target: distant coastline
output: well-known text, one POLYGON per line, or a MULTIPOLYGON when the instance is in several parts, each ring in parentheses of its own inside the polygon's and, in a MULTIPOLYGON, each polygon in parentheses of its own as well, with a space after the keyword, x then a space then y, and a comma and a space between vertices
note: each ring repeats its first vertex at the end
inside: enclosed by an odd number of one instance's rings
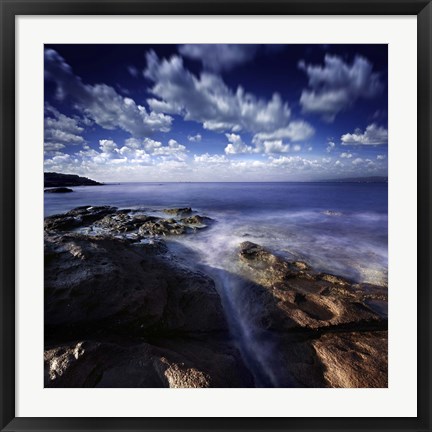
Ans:
POLYGON ((99 186, 104 184, 91 179, 72 174, 65 174, 53 172, 44 172, 44 187, 47 188, 70 187, 77 186, 99 186))
POLYGON ((372 176, 370 177, 361 177, 347 178, 335 179, 321 180, 318 182, 345 183, 387 183, 388 181, 388 177, 384 176, 372 176))

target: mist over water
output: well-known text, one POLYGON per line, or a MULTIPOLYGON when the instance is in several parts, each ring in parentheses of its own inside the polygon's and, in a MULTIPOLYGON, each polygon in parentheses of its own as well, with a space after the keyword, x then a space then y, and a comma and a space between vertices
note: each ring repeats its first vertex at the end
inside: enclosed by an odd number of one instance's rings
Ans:
POLYGON ((176 239, 201 252, 201 259, 213 261, 219 250, 225 255, 236 248, 240 242, 247 240, 263 245, 286 257, 305 260, 318 270, 336 273, 359 282, 387 284, 387 183, 124 183, 92 187, 75 187, 72 194, 45 194, 45 216, 64 212, 82 205, 110 205, 122 208, 137 208, 154 209, 170 207, 191 207, 200 214, 208 216, 218 221, 209 230, 176 239))
POLYGON ((259 323, 262 306, 255 301, 260 287, 243 278, 237 256, 239 244, 247 240, 257 243, 286 258, 306 261, 316 270, 340 275, 356 281, 387 285, 387 224, 387 184, 383 183, 131 183, 96 187, 76 187, 71 194, 45 194, 45 216, 64 212, 81 205, 109 205, 121 208, 137 208, 153 211, 173 207, 190 207, 199 214, 216 220, 208 229, 183 236, 166 238, 170 250, 189 266, 204 272, 213 278, 222 301, 231 332, 258 387, 289 387, 293 384, 277 351, 278 341, 271 332, 263 330, 259 323))

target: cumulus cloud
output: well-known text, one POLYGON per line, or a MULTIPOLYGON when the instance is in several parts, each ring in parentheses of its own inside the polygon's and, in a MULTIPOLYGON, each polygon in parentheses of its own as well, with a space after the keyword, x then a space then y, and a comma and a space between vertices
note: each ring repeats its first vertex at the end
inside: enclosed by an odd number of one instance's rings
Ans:
POLYGON ((386 156, 384 155, 377 155, 377 160, 385 160, 386 158, 386 156))
POLYGON ((193 135, 189 135, 188 137, 188 141, 193 142, 201 142, 202 138, 201 134, 197 133, 199 134, 193 135))
POLYGON ((253 59, 258 49, 258 46, 249 44, 188 44, 179 46, 179 52, 185 57, 201 61, 204 67, 209 70, 217 72, 230 70, 253 59))
POLYGON ((381 82, 379 74, 373 71, 373 65, 365 58, 361 56, 356 56, 352 64, 347 64, 339 56, 326 55, 324 59, 324 65, 308 65, 303 61, 299 62, 299 68, 305 71, 308 76, 309 82, 309 88, 302 91, 300 99, 300 103, 304 112, 321 114, 326 121, 333 121, 336 115, 347 108, 360 98, 372 98, 378 95, 382 90, 383 86, 381 82))
POLYGON ((241 86, 233 92, 218 75, 206 72, 197 77, 184 67, 182 58, 178 56, 173 56, 169 59, 159 59, 154 52, 150 51, 147 55, 147 68, 144 75, 155 83, 150 91, 158 98, 147 100, 152 109, 161 112, 181 114, 185 120, 192 120, 201 123, 205 129, 221 132, 234 132, 245 131, 254 133, 263 132, 272 132, 278 129, 288 127, 291 113, 288 102, 284 102, 278 93, 274 93, 270 100, 264 100, 246 92, 241 86))
POLYGON ((313 168, 311 169, 321 168, 322 166, 320 162, 315 159, 311 159, 303 158, 299 156, 281 156, 277 158, 270 157, 270 161, 271 165, 281 167, 288 167, 299 170, 303 170, 313 168))
POLYGON ((352 158, 352 154, 348 152, 342 152, 340 155, 341 158, 348 158, 346 159, 352 158))
POLYGON ((359 128, 353 133, 349 133, 342 135, 341 140, 343 145, 376 145, 387 144, 388 140, 388 131, 383 127, 377 126, 376 124, 370 124, 363 133, 359 128))
POLYGON ((78 108, 100 126, 105 129, 111 130, 120 128, 137 137, 142 137, 154 131, 169 132, 173 120, 170 116, 152 111, 148 112, 145 107, 138 104, 131 98, 121 96, 114 88, 104 84, 86 85, 79 76, 74 75, 72 69, 56 51, 51 49, 45 49, 45 78, 55 83, 56 87, 56 97, 60 100, 70 97, 78 108))
POLYGON ((84 129, 79 123, 79 119, 66 116, 53 107, 46 103, 45 109, 44 130, 44 149, 49 152, 56 151, 64 148, 68 145, 81 145, 86 142, 82 136, 84 129))
POLYGON ((254 149, 254 148, 245 144, 242 139, 241 136, 233 133, 229 134, 225 134, 229 142, 229 143, 225 148, 225 153, 228 154, 253 153, 254 149))
POLYGON ((284 144, 282 140, 271 140, 269 141, 265 141, 261 143, 258 144, 258 149, 260 149, 265 153, 269 154, 280 153, 285 153, 290 151, 290 145, 288 144, 284 144))
POLYGON ((198 163, 211 164, 224 164, 229 163, 229 161, 226 157, 225 155, 220 155, 216 154, 212 155, 205 153, 206 154, 198 155, 194 155, 194 161, 198 163))

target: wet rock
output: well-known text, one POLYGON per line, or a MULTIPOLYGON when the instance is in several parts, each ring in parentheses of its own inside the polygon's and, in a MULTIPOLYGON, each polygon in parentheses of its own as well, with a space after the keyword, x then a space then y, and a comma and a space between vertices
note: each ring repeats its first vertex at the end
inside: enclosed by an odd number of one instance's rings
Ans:
POLYGON ((150 221, 146 222, 139 227, 138 233, 143 236, 178 235, 185 234, 187 231, 185 226, 173 220, 159 219, 155 221, 150 221))
POLYGON ((387 296, 385 288, 368 284, 356 284, 340 276, 315 272, 304 262, 289 262, 257 244, 245 242, 240 245, 239 254, 242 272, 249 283, 249 296, 244 305, 244 313, 251 313, 249 319, 254 333, 267 332, 265 339, 271 341, 272 349, 279 354, 268 359, 273 371, 277 371, 277 386, 300 387, 387 387, 387 296))
POLYGON ((44 192, 47 193, 68 193, 73 192, 73 190, 69 188, 63 187, 57 187, 59 188, 55 188, 45 189, 44 192))
MULTIPOLYGON (((194 215, 183 219, 169 218, 163 218, 151 215, 140 213, 136 211, 128 209, 118 210, 114 207, 103 206, 99 207, 82 206, 74 209, 66 213, 52 216, 45 218, 44 226, 46 231, 63 231, 74 230, 86 228, 80 232, 95 235, 105 235, 109 236, 125 234, 134 234, 135 239, 146 237, 153 237, 185 234, 200 229, 206 228, 211 221, 210 218, 194 215)), ((191 209, 170 209, 176 214, 181 214, 186 213, 191 209)))
POLYGON ((66 213, 51 216, 44 218, 44 229, 48 231, 65 230, 70 230, 76 228, 87 226, 102 218, 107 215, 115 212, 117 208, 108 206, 80 206, 66 213))
POLYGON ((183 216, 188 215, 192 213, 192 209, 189 207, 185 207, 187 208, 178 208, 164 209, 163 212, 165 212, 165 213, 177 216, 183 216))
POLYGON ((194 215, 189 217, 180 219, 180 222, 186 225, 203 227, 207 226, 214 221, 211 218, 203 216, 198 215, 194 215))
POLYGON ((304 262, 290 262, 278 257, 259 245, 249 242, 245 242, 240 245, 239 255, 249 277, 265 289, 269 295, 269 314, 272 318, 273 325, 277 328, 315 328, 367 321, 382 322, 382 316, 378 314, 365 302, 364 294, 353 288, 353 284, 345 278, 331 274, 315 273, 304 262), (276 316, 281 322, 273 322, 276 316))
POLYGON ((159 218, 153 216, 145 215, 136 215, 131 213, 130 210, 122 210, 112 214, 108 215, 103 218, 95 223, 95 226, 97 226, 114 233, 137 231, 144 223, 157 221, 159 218))

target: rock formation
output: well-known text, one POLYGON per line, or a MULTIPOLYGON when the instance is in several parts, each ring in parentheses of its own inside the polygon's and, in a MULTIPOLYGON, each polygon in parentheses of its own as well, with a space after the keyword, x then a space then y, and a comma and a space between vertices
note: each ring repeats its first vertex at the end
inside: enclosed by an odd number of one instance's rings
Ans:
POLYGON ((339 276, 315 271, 305 262, 287 260, 271 251, 249 241, 239 245, 236 269, 240 288, 232 294, 248 335, 242 344, 228 323, 226 312, 214 281, 204 270, 191 269, 170 250, 165 240, 171 236, 191 235, 212 226, 214 220, 197 214, 190 208, 182 208, 147 211, 124 209, 106 206, 81 206, 64 214, 45 217, 45 387, 250 387, 258 385, 289 387, 387 387, 387 288, 356 283, 339 276), (260 367, 253 368, 251 356, 260 367))

